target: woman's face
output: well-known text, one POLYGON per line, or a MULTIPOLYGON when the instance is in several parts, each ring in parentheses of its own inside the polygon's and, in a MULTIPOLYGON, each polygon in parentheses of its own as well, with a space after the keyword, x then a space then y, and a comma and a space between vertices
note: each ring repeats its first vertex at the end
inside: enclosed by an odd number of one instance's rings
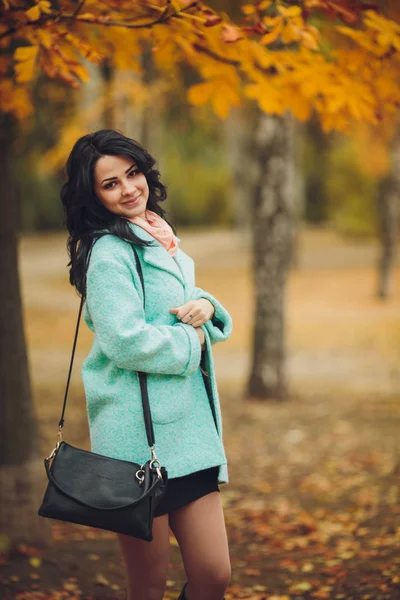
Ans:
POLYGON ((129 218, 138 216, 144 218, 149 194, 149 190, 146 178, 143 173, 139 172, 133 159, 125 155, 106 155, 98 159, 95 166, 94 175, 95 180, 94 189, 96 195, 100 201, 110 212, 129 218))

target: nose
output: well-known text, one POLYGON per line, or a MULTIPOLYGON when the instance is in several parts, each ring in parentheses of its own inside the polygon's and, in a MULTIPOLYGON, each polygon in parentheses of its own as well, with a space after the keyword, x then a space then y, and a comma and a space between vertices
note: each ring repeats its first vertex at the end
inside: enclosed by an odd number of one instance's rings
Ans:
POLYGON ((122 183, 122 196, 128 196, 135 195, 136 191, 136 187, 132 180, 127 180, 122 183))

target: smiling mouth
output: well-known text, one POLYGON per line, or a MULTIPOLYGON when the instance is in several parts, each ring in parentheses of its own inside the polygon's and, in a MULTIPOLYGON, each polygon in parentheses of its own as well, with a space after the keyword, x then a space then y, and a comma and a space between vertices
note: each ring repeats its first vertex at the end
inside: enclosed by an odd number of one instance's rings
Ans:
POLYGON ((140 193, 139 195, 132 199, 123 203, 124 204, 131 204, 135 203, 140 197, 141 195, 140 193))

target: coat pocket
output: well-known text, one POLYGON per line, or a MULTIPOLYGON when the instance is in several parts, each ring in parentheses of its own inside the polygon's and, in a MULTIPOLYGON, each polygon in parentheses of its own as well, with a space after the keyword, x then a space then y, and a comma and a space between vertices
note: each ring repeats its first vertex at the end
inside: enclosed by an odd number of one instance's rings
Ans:
POLYGON ((192 408, 194 404, 194 399, 195 391, 193 388, 194 378, 190 376, 185 377, 174 375, 169 375, 147 374, 147 380, 148 392, 152 418, 155 423, 163 424, 175 422, 185 417, 192 408))

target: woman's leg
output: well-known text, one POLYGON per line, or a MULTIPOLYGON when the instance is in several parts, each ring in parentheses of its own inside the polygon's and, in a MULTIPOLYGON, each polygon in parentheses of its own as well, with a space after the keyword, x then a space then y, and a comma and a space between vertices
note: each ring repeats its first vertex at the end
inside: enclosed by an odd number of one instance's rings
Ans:
POLYGON ((122 534, 117 534, 126 566, 128 585, 128 593, 127 600, 162 600, 164 595, 169 557, 169 532, 168 515, 166 514, 153 519, 153 540, 149 542, 135 538, 122 534))
POLYGON ((170 526, 178 542, 181 552, 188 582, 185 589, 186 600, 222 600, 231 576, 231 569, 228 544, 220 492, 213 492, 172 512, 169 516, 170 526))

